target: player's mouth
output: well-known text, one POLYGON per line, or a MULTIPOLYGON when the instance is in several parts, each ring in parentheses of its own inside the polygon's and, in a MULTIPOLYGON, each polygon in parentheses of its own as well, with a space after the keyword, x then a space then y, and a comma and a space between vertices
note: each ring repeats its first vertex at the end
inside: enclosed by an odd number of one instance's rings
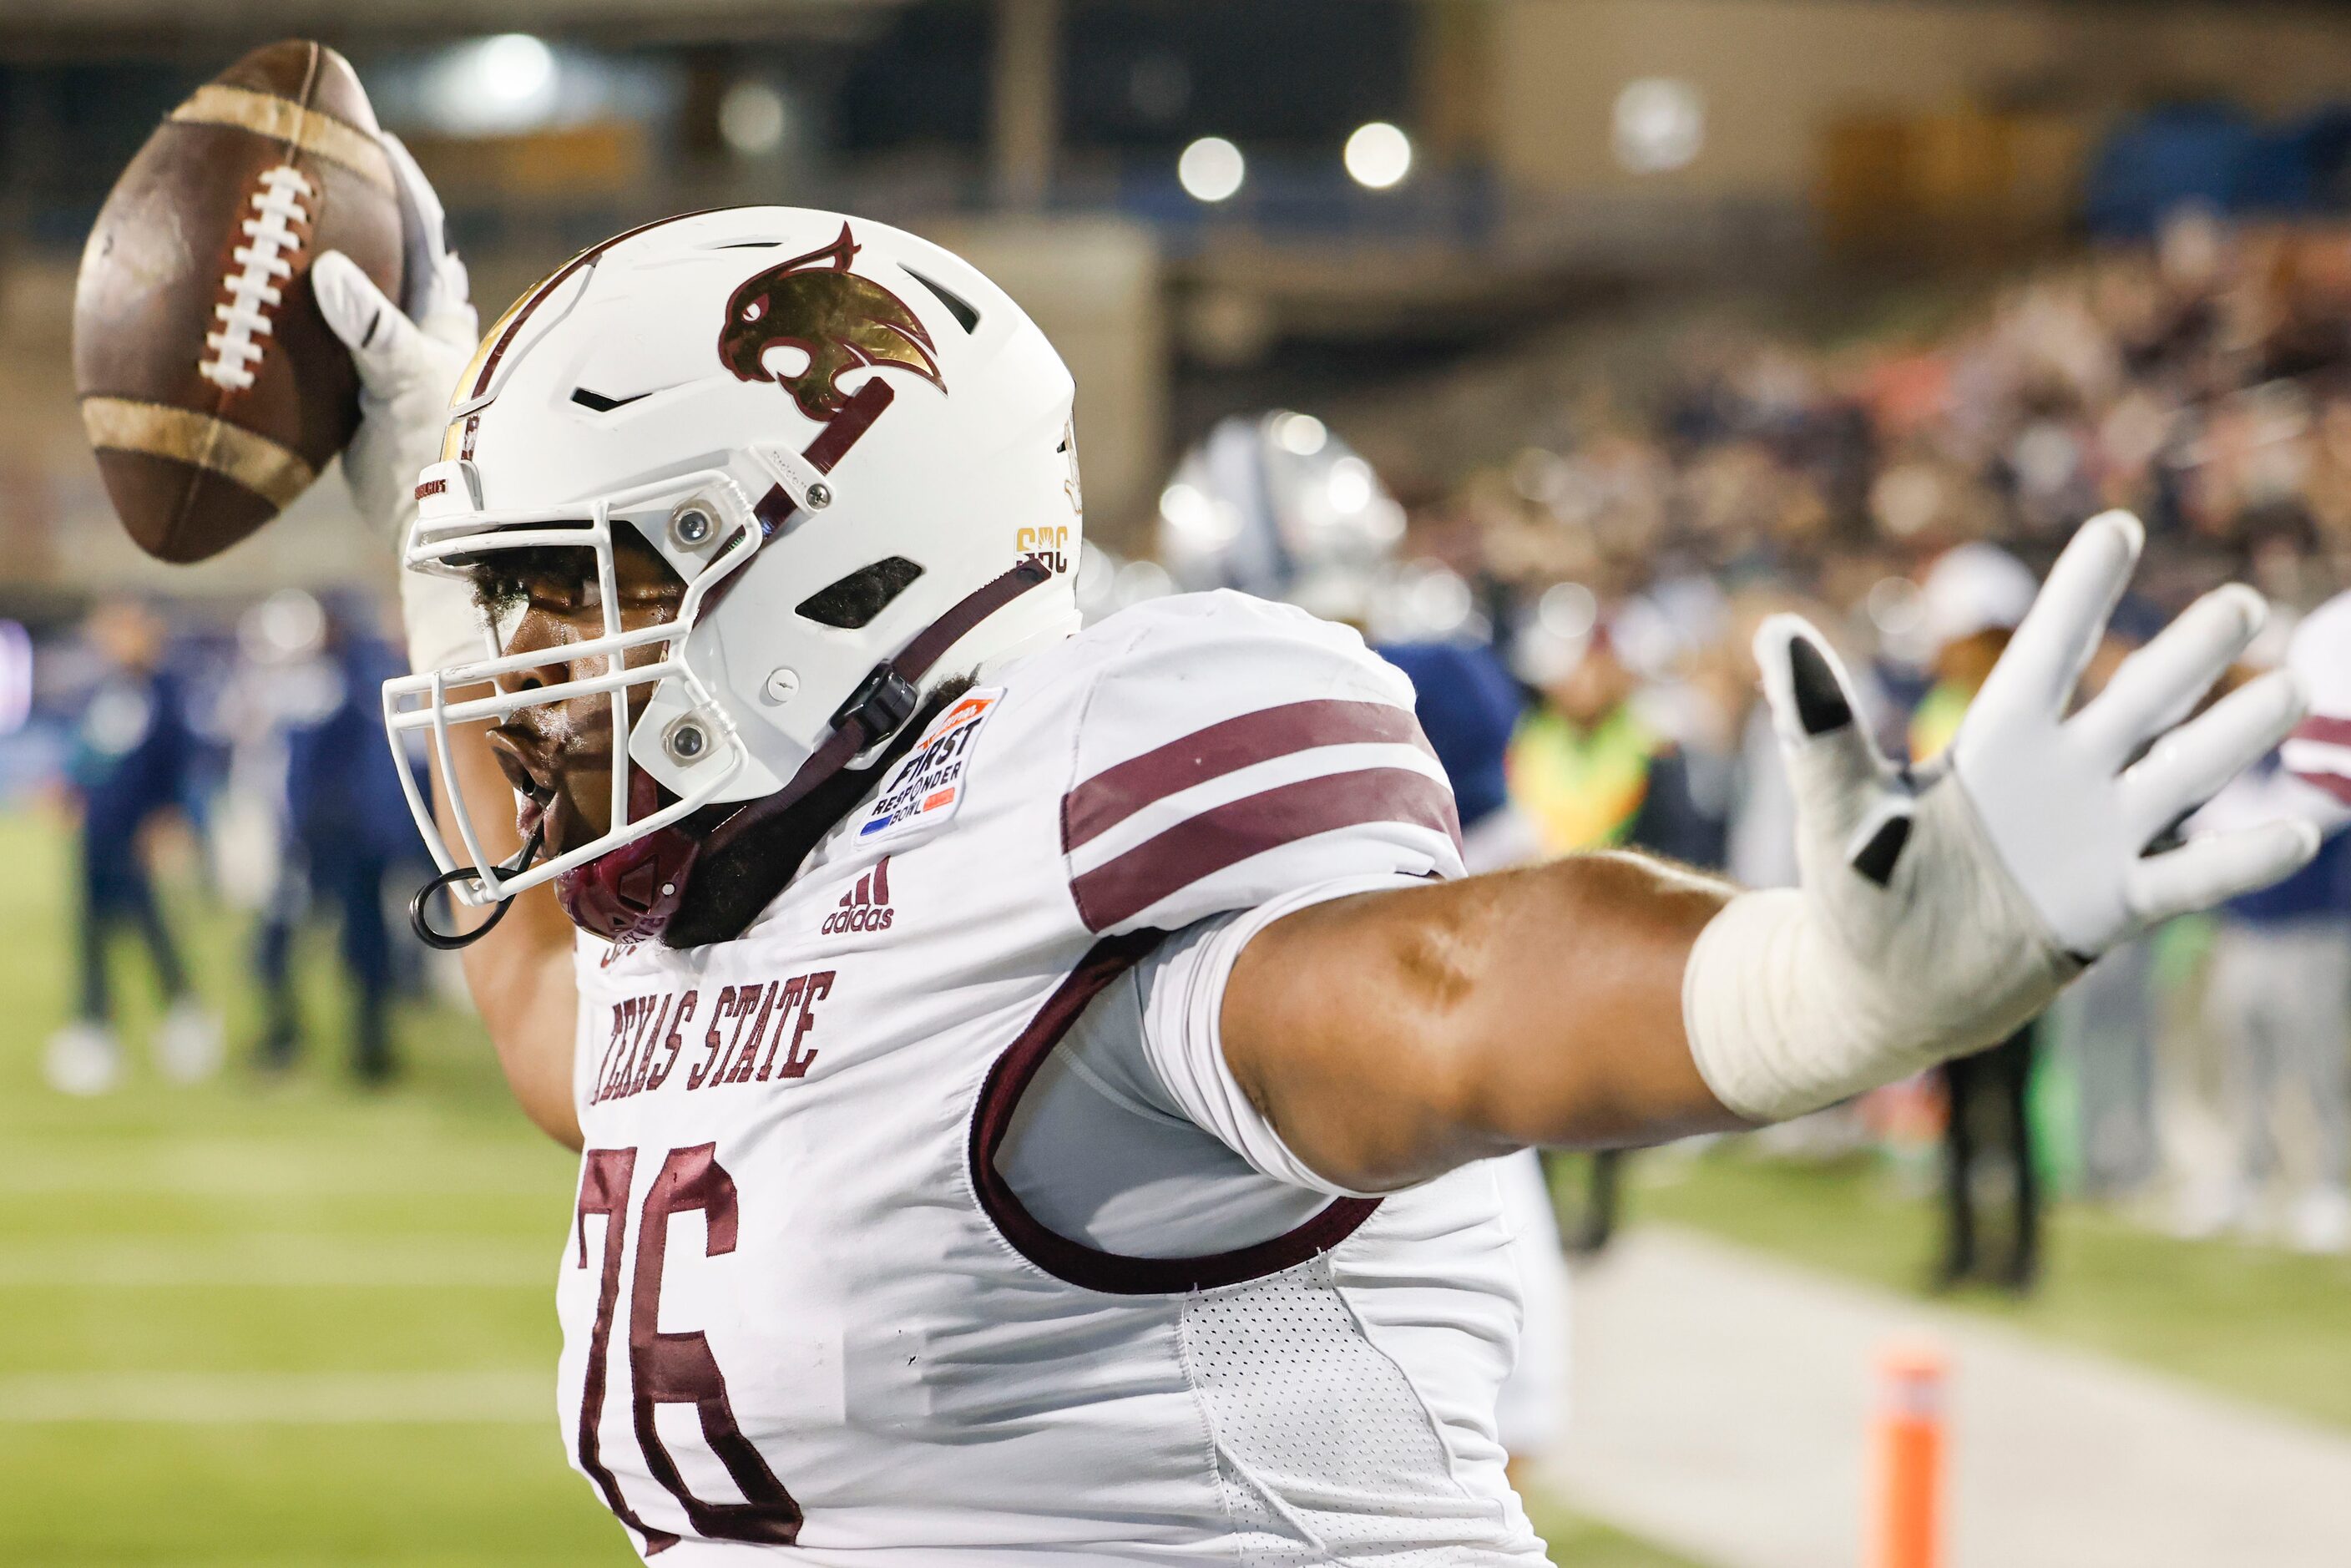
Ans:
POLYGON ((560 824, 547 824, 550 806, 559 802, 552 764, 543 739, 524 727, 509 724, 492 728, 487 737, 493 757, 520 800, 516 821, 517 831, 526 840, 544 824, 559 828, 560 824))

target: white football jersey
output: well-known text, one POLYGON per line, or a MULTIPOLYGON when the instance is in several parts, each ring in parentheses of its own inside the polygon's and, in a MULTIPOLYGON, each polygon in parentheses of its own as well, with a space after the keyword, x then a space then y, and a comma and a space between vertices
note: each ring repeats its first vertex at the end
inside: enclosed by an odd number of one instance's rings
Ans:
POLYGON ((1386 1198, 1334 1197, 1290 1232, 1202 1258, 1124 1258, 1067 1239, 1031 1219, 992 1158, 1026 1086, 1090 999, 1172 929, 1339 878, 1460 874, 1451 797, 1412 716, 1410 685, 1346 631, 1259 601, 1217 592, 1140 605, 996 673, 951 706, 742 938, 695 950, 581 943, 577 1102, 586 1142, 577 1216, 560 1270, 561 1403, 573 1459, 645 1552, 678 1565, 771 1555, 838 1565, 1382 1563, 1405 1567, 1546 1561, 1506 1482, 1492 1426, 1496 1389, 1513 1359, 1520 1306, 1491 1171, 1476 1166, 1386 1198))

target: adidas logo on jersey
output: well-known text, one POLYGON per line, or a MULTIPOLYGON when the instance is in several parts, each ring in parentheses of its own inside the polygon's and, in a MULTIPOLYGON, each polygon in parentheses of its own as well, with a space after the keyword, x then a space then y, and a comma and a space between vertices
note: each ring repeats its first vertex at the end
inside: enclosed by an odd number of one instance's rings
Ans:
POLYGON ((859 880, 852 889, 843 894, 837 907, 826 917, 820 930, 822 935, 885 931, 892 925, 894 912, 891 904, 888 883, 889 856, 884 856, 859 880))

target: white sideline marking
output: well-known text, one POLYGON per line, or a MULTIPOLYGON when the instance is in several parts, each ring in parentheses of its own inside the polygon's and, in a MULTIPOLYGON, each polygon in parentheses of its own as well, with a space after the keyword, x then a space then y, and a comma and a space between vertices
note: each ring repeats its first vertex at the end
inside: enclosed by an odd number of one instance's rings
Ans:
POLYGON ((1949 1354, 1949 1564, 1970 1568, 2343 1568, 2351 1542, 2351 1433, 2212 1393, 2182 1380, 1883 1291, 1854 1285, 1675 1227, 1645 1224, 1576 1278, 1574 1417, 1551 1477, 1584 1511, 1720 1568, 1849 1568, 1863 1556, 1874 1356, 1889 1337, 1928 1329, 1949 1354))
POLYGON ((560 1207, 570 1179, 561 1165, 521 1158, 471 1159, 444 1149, 419 1149, 409 1162, 388 1157, 397 1152, 375 1148, 357 1161, 347 1148, 332 1145, 269 1145, 191 1139, 119 1149, 95 1146, 89 1142, 17 1144, 0 1155, 0 1194, 28 1197, 161 1194, 204 1197, 284 1199, 291 1193, 304 1197, 515 1197, 549 1199, 560 1207))
POLYGON ((551 1371, 388 1373, 111 1373, 24 1374, 0 1376, 0 1425, 90 1423, 193 1426, 550 1425, 557 1419, 551 1371))
POLYGON ((0 1247, 0 1287, 158 1288, 193 1286, 303 1288, 463 1288, 551 1290, 557 1275, 559 1237, 517 1240, 469 1238, 431 1237, 366 1240, 292 1233, 264 1233, 147 1241, 11 1242, 0 1247))

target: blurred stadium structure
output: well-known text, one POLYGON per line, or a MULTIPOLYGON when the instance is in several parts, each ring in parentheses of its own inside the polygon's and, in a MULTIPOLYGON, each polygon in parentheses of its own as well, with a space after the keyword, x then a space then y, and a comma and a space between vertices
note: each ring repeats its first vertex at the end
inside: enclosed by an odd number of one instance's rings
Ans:
MULTIPOLYGON (((472 1022, 442 1003, 404 1003, 413 1082, 386 1101, 221 1082, 175 1096, 146 1082, 96 1112, 38 1089, 40 1041, 66 1016, 70 868, 42 798, 61 783, 93 673, 73 629, 95 598, 131 590, 168 599, 212 761, 187 802, 206 855, 163 856, 177 909, 250 908, 277 885, 277 829, 229 787, 275 723, 237 707, 238 669, 306 654, 267 643, 300 593, 384 600, 391 564, 330 478, 254 541, 193 570, 144 560, 116 527, 81 439, 66 353, 76 253, 110 184, 159 116, 229 57, 274 35, 312 34, 344 48, 445 196, 486 315, 583 244, 663 212, 755 200, 836 206, 898 223, 965 252, 1033 312, 1076 371, 1088 507, 1102 607, 1165 586, 1146 562, 1176 455, 1232 413, 1307 409, 1366 456, 1406 508, 1416 634, 1493 638, 1551 697, 1613 657, 1648 758, 1671 751, 1733 871, 1762 882, 1791 874, 1741 648, 1761 611, 1808 604, 1875 668, 1890 736, 1935 687, 1938 631, 1929 567, 1951 545, 1995 540, 2036 570, 2076 519, 2107 504, 2139 508, 2155 542, 2126 632, 2224 577, 2248 577, 2291 618, 2351 581, 2351 8, 2332 5, 1941 0, 6 0, 0 19, 0 856, 18 878, 0 950, 0 1560, 259 1562, 247 1516, 286 1560, 549 1563, 625 1556, 538 1419, 551 1345, 538 1291, 564 1224, 566 1163, 503 1113, 472 1022), (98 1519, 129 1495, 186 1528, 98 1519), (459 1548, 411 1540, 412 1521, 479 1535, 459 1548), (226 1416, 185 1414, 229 1386, 246 1391, 226 1416), (355 1473, 410 1490, 392 1511, 355 1473)), ((2340 1563, 2351 1554, 2351 1265, 2323 1077, 2247 1076, 2240 1019, 2209 997, 2212 949, 2302 921, 2351 956, 2351 867, 2301 898, 2174 930, 2102 968, 2044 1033, 2031 1104, 2041 1167, 2064 1194, 2038 1301, 1975 1300, 1929 1312, 1953 1347, 1958 1563, 2340 1563), (2283 1176, 2240 1160, 2247 1140, 2280 1150, 2283 1176)), ((1927 1275, 1936 1092, 1924 1084, 1781 1136, 1773 1151, 1672 1152, 1635 1171, 1628 1253, 1599 1266, 1577 1349, 1592 1390, 1553 1484, 1587 1511, 1727 1568, 1856 1560, 1868 1359, 1927 1275), (1790 1330, 1779 1354, 1742 1332, 1749 1314, 1790 1330)), ((246 1050, 263 1025, 227 921, 195 942, 201 983, 246 1050)), ((1562 1563, 1658 1564, 1679 1558, 1562 1517, 1562 1563)))

